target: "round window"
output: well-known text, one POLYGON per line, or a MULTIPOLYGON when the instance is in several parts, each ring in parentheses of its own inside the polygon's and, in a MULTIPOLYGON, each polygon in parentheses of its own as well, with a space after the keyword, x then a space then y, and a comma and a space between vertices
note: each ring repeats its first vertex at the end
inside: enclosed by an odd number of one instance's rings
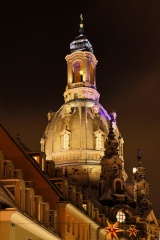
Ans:
POLYGON ((125 213, 121 210, 119 210, 116 215, 116 218, 118 222, 123 223, 125 221, 126 217, 125 213))

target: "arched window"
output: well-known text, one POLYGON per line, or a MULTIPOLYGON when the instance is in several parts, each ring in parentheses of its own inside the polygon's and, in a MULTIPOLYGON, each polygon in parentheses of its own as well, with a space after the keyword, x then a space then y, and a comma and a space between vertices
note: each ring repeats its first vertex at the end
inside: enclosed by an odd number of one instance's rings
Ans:
POLYGON ((95 149, 98 150, 104 150, 104 134, 101 130, 97 130, 99 131, 94 132, 95 138, 95 149))
POLYGON ((113 164, 112 167, 112 176, 115 178, 119 176, 119 169, 117 164, 113 164))
POLYGON ((121 187, 121 182, 120 181, 116 181, 116 192, 117 194, 121 194, 122 190, 121 189, 122 185, 121 187))
POLYGON ((116 178, 114 179, 112 185, 113 183, 113 192, 116 194, 121 194, 123 191, 123 182, 121 178, 116 178))
POLYGON ((82 82, 83 82, 83 75, 82 62, 80 62, 76 61, 73 65, 73 83, 82 82))
POLYGON ((69 150, 70 146, 70 131, 69 131, 66 129, 67 130, 63 130, 61 133, 61 144, 62 150, 69 150))
POLYGON ((90 83, 93 84, 94 84, 94 70, 92 62, 90 65, 90 83))
POLYGON ((125 213, 121 210, 119 210, 116 215, 116 217, 117 221, 121 223, 125 222, 126 217, 125 213))

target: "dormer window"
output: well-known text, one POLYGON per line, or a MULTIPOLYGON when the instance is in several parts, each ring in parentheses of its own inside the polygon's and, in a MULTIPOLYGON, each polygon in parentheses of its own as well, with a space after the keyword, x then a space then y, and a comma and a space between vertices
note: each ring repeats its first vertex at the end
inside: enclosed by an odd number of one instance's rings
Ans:
POLYGON ((112 167, 112 176, 115 177, 113 178, 118 177, 119 173, 118 165, 117 164, 113 164, 112 167))
POLYGON ((62 150, 69 150, 70 148, 70 134, 71 134, 69 130, 68 132, 67 128, 65 131, 64 129, 61 133, 61 144, 62 150))
POLYGON ((100 131, 102 130, 97 130, 99 131, 94 132, 95 138, 95 149, 98 150, 104 150, 104 132, 100 131))

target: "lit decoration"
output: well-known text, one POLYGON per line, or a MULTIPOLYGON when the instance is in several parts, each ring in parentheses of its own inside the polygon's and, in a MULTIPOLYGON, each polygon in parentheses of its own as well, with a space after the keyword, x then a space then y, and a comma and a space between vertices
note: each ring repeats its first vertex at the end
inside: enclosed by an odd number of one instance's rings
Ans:
POLYGON ((104 228, 107 232, 106 236, 106 240, 112 240, 116 239, 119 240, 118 236, 117 235, 118 232, 123 232, 124 230, 118 228, 119 223, 117 222, 113 224, 112 224, 107 221, 106 221, 108 226, 104 228))
POLYGON ((126 231, 129 232, 129 237, 134 236, 136 237, 137 233, 139 230, 137 230, 135 225, 130 225, 128 230, 126 231))

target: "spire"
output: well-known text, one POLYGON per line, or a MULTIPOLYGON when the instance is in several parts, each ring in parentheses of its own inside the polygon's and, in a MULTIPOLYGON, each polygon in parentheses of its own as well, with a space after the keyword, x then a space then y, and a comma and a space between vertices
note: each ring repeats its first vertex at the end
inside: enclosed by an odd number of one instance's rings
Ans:
POLYGON ((112 120, 110 120, 110 124, 108 138, 110 140, 114 140, 115 135, 113 129, 113 125, 112 120))
POLYGON ((112 125, 112 123, 113 125, 112 120, 110 120, 110 125, 109 130, 108 139, 106 139, 105 144, 105 156, 109 158, 114 155, 117 155, 118 153, 118 143, 116 139, 115 138, 114 130, 112 125))
POLYGON ((95 102, 99 103, 99 99, 100 95, 96 89, 96 69, 97 61, 95 55, 93 54, 93 50, 92 46, 87 38, 83 33, 83 18, 81 13, 80 18, 80 23, 79 34, 70 44, 70 54, 67 55, 65 59, 66 59, 67 63, 67 81, 66 92, 65 90, 64 95, 65 103, 69 101, 70 103, 71 99, 74 106, 80 101, 84 102, 85 100, 85 106, 88 106, 93 107, 95 104, 95 102))
POLYGON ((141 155, 141 151, 138 147, 137 152, 137 167, 142 167, 141 155))
POLYGON ((80 18, 81 22, 80 20, 80 26, 79 33, 82 34, 84 33, 83 25, 84 27, 83 22, 83 18, 82 14, 80 14, 80 18))
POLYGON ((139 149, 137 149, 137 158, 140 159, 141 159, 141 150, 139 149))
POLYGON ((84 34, 84 32, 83 25, 84 27, 83 21, 83 17, 81 13, 80 16, 80 23, 79 36, 76 37, 75 40, 70 43, 70 49, 71 53, 77 51, 87 51, 93 53, 93 48, 91 44, 87 38, 84 34))
POLYGON ((134 168, 133 167, 133 172, 134 190, 134 200, 137 202, 138 206, 142 212, 145 210, 149 209, 151 204, 149 198, 149 185, 146 181, 146 176, 145 169, 142 164, 141 157, 141 150, 139 149, 137 149, 137 162, 134 168))
POLYGON ((133 169, 133 179, 138 182, 142 180, 143 179, 145 179, 145 168, 143 166, 141 158, 141 151, 139 148, 137 151, 137 161, 134 168, 133 169))

